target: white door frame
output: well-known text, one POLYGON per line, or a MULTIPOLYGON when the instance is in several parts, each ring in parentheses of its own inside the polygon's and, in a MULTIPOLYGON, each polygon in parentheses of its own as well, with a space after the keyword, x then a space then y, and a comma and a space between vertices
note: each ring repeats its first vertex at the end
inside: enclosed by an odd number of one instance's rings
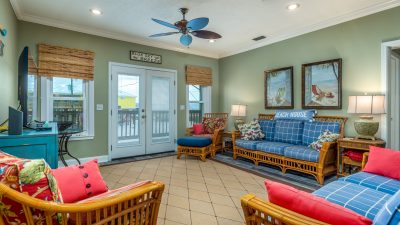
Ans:
POLYGON ((385 100, 386 110, 387 114, 383 114, 381 118, 381 123, 380 130, 382 139, 386 140, 387 145, 389 148, 391 144, 390 135, 387 134, 391 131, 391 119, 390 110, 387 109, 391 101, 391 81, 392 79, 390 73, 391 68, 390 67, 391 53, 391 49, 400 47, 400 40, 385 42, 381 44, 381 86, 382 92, 386 95, 385 100))
POLYGON ((178 122, 177 118, 178 110, 176 109, 178 104, 177 91, 178 84, 177 77, 177 70, 168 69, 155 67, 142 66, 133 64, 128 64, 113 62, 109 62, 108 73, 109 71, 108 84, 108 112, 107 110, 108 116, 108 146, 107 144, 108 150, 108 161, 112 160, 111 154, 112 140, 112 136, 110 130, 112 126, 111 109, 112 111, 112 73, 111 68, 112 70, 112 66, 119 66, 135 68, 140 69, 156 70, 161 71, 170 72, 174 74, 174 79, 176 83, 175 88, 173 89, 175 101, 175 116, 174 114, 175 123, 173 124, 175 132, 175 136, 174 139, 178 138, 177 137, 177 122, 178 122))

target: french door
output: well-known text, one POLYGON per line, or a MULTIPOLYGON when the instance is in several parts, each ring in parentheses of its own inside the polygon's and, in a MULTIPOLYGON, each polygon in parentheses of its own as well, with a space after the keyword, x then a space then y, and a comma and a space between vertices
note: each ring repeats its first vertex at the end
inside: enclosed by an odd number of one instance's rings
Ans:
POLYGON ((109 128, 110 144, 110 153, 111 159, 164 152, 174 150, 175 148, 176 124, 176 89, 175 84, 176 76, 176 72, 168 70, 111 63, 110 66, 111 75, 110 96, 110 124, 109 128))

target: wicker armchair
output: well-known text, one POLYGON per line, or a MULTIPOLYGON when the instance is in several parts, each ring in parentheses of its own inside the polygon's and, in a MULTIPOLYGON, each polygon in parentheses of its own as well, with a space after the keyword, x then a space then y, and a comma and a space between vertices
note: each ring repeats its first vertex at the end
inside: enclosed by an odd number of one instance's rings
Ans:
MULTIPOLYGON (((216 129, 212 135, 213 145, 212 156, 215 156, 216 152, 221 151, 223 150, 222 139, 224 130, 226 126, 228 117, 228 113, 205 113, 203 117, 203 121, 206 118, 220 118, 224 119, 224 127, 220 129, 216 129)), ((194 134, 193 128, 187 128, 186 131, 186 135, 189 136, 193 136, 194 134)))
MULTIPOLYGON (((0 182, 0 197, 11 199, 23 206, 24 214, 27 221, 27 225, 36 225, 37 218, 33 218, 32 213, 35 209, 43 212, 43 217, 37 224, 55 225, 58 223, 52 220, 57 213, 61 217, 60 225, 72 224, 81 225, 104 225, 108 224, 117 225, 129 224, 142 225, 153 225, 157 224, 157 218, 162 195, 164 188, 164 184, 157 182, 150 182, 134 189, 112 196, 97 199, 89 202, 69 204, 58 204, 37 199, 21 193, 10 188, 0 182)), ((0 225, 7 224, 4 218, 5 209, 0 210, 0 225)))

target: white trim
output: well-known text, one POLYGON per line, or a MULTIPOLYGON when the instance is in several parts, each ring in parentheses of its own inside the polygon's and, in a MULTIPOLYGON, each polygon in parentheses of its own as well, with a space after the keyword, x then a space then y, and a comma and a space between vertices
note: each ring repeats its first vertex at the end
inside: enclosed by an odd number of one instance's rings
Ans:
MULTIPOLYGON (((92 160, 97 159, 99 164, 100 163, 109 162, 108 157, 107 155, 99 155, 101 156, 87 157, 83 158, 79 158, 81 164, 84 163, 88 162, 92 160)), ((78 165, 77 161, 74 159, 69 159, 64 161, 66 161, 66 162, 69 166, 74 165, 78 165)), ((58 161, 58 167, 65 167, 62 161, 58 161)))
POLYGON ((165 49, 190 54, 213 58, 221 58, 233 55, 251 50, 285 40, 304 34, 342 23, 392 8, 400 6, 400 0, 391 0, 386 2, 380 3, 355 11, 326 20, 312 25, 300 27, 297 29, 290 29, 285 32, 267 35, 269 36, 266 40, 248 47, 241 48, 221 54, 205 52, 191 49, 183 48, 179 46, 174 46, 170 44, 162 43, 155 41, 151 41, 141 38, 136 38, 131 36, 99 29, 67 23, 58 20, 54 20, 38 16, 35 16, 27 14, 22 10, 17 0, 10 0, 11 4, 18 19, 21 20, 45 25, 84 33, 108 38, 140 44, 165 49))

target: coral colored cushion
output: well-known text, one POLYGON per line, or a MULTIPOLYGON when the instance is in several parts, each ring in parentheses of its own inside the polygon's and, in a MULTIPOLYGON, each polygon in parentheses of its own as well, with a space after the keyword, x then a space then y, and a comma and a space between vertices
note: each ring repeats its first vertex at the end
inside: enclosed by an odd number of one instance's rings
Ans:
POLYGON ((102 177, 99 169, 97 160, 93 160, 88 162, 81 165, 72 166, 55 169, 52 171, 58 183, 63 199, 65 203, 72 203, 109 191, 102 177))
POLYGON ((195 135, 199 135, 204 134, 204 129, 203 124, 193 124, 193 128, 194 132, 195 135))
POLYGON ((367 163, 363 171, 395 179, 400 180, 400 171, 399 167, 400 163, 400 151, 390 150, 392 149, 381 148, 373 146, 370 146, 370 151, 367 163))
POLYGON ((373 221, 350 210, 321 198, 280 183, 265 180, 265 184, 270 202, 308 217, 334 225, 342 225, 346 224, 357 225, 371 225, 373 221))

